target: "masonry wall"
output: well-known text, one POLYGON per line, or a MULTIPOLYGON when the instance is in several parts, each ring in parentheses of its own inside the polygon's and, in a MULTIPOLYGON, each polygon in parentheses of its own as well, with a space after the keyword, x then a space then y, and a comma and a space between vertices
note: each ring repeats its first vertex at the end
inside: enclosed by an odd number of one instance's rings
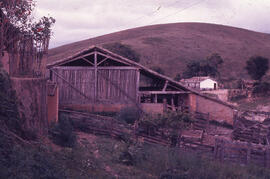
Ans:
POLYGON ((15 77, 11 78, 12 84, 13 87, 16 92, 17 97, 19 102, 19 107, 18 105, 21 120, 23 120, 23 127, 28 131, 30 131, 36 134, 41 135, 46 134, 48 129, 47 110, 47 87, 46 83, 47 83, 45 79, 35 78, 13 78, 15 77))
POLYGON ((51 124, 58 121, 58 117, 59 101, 59 89, 57 88, 56 87, 55 94, 51 96, 49 95, 47 96, 48 108, 48 120, 49 124, 51 124))
POLYGON ((141 103, 141 107, 144 112, 148 113, 152 114, 151 113, 155 114, 159 113, 162 114, 164 110, 164 104, 162 103, 141 103))
POLYGON ((7 52, 3 52, 4 56, 2 56, 2 64, 5 71, 9 74, 9 60, 8 53, 7 52))
POLYGON ((193 111, 195 110, 195 111, 203 113, 209 113, 210 119, 211 120, 217 121, 220 122, 225 122, 229 124, 233 125, 235 110, 232 108, 221 103, 215 102, 217 101, 210 100, 204 97, 196 95, 197 94, 190 94, 190 98, 191 102, 190 101, 191 106, 190 106, 193 111), (196 104, 195 106, 195 102, 196 100, 196 104))

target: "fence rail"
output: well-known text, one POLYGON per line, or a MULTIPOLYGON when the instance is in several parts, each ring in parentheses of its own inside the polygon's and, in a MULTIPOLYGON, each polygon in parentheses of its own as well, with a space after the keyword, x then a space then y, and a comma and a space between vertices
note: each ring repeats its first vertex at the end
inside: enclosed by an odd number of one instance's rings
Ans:
POLYGON ((85 132, 90 133, 97 135, 104 135, 115 138, 125 140, 130 140, 127 137, 137 141, 138 142, 143 142, 152 144, 156 144, 166 146, 173 146, 182 149, 190 151, 194 151, 200 155, 206 156, 210 159, 215 159, 224 162, 224 161, 242 164, 253 164, 258 166, 270 168, 270 146, 267 146, 259 144, 253 144, 245 142, 235 141, 231 141, 227 139, 221 138, 216 138, 214 146, 203 144, 201 140, 188 138, 180 134, 177 138, 175 143, 171 138, 160 135, 154 136, 146 132, 142 132, 143 130, 129 126, 124 126, 118 121, 114 119, 109 117, 105 117, 86 113, 77 112, 66 110, 60 110, 61 113, 67 113, 74 123, 75 128, 82 130, 85 132))

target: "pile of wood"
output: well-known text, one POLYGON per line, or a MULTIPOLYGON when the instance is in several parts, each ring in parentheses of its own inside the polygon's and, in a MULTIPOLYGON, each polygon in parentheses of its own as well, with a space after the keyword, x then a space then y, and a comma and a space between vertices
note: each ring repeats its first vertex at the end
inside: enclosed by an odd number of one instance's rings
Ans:
POLYGON ((270 125, 268 124, 262 123, 257 121, 253 121, 247 120, 244 118, 239 118, 235 123, 232 138, 235 140, 254 143, 258 144, 269 145, 269 133, 270 125))
POLYGON ((198 130, 202 130, 206 131, 209 127, 209 114, 199 113, 200 112, 196 112, 190 115, 192 116, 194 120, 193 125, 193 129, 198 130))

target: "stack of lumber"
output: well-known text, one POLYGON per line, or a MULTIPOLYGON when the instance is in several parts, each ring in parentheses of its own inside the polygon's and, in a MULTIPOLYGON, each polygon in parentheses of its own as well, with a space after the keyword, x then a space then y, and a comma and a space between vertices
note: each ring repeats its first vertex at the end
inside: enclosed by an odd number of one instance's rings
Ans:
POLYGON ((268 137, 270 126, 257 121, 250 121, 243 118, 239 119, 235 122, 233 133, 233 139, 236 140, 254 143, 258 144, 269 145, 268 138, 268 137))
POLYGON ((259 144, 253 144, 245 142, 241 142, 231 141, 219 138, 216 139, 214 155, 215 159, 217 159, 221 161, 226 161, 235 163, 246 164, 251 164, 264 167, 270 167, 270 151, 268 146, 266 146, 259 144))

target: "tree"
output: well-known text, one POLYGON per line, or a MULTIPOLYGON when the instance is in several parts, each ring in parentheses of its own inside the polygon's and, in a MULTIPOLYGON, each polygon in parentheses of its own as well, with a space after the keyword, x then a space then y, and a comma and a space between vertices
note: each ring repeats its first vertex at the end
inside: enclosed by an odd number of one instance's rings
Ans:
MULTIPOLYGON (((43 61, 43 54, 47 54, 49 43, 50 38, 52 33, 51 26, 55 23, 55 19, 51 17, 42 17, 37 23, 32 15, 35 5, 35 1, 31 0, 1 0, 0 5, 0 54, 4 51, 8 51, 9 53, 10 66, 13 69, 9 71, 11 75, 26 75, 41 76, 44 72, 45 61, 43 61), (20 58, 16 58, 17 55, 20 58), (30 58, 32 60, 30 63, 30 58)), ((2 57, 2 55, 0 55, 0 61, 2 57)))
POLYGON ((265 75, 269 68, 269 60, 267 58, 260 56, 253 56, 249 58, 250 59, 246 62, 246 66, 245 68, 252 79, 261 81, 259 80, 265 75))
POLYGON ((125 45, 121 43, 117 42, 113 43, 105 44, 104 47, 105 48, 109 50, 126 58, 132 60, 136 62, 139 62, 140 60, 140 55, 135 51, 128 45, 125 45))
POLYGON ((189 63, 187 65, 186 69, 183 73, 183 77, 186 78, 190 78, 196 76, 212 76, 214 77, 219 76, 219 70, 218 70, 220 66, 221 65, 223 64, 223 60, 221 56, 217 53, 214 53, 212 54, 204 60, 196 61, 192 61, 189 63))
POLYGON ((175 81, 180 81, 182 78, 181 74, 179 73, 178 72, 174 78, 175 81))
MULTIPOLYGON (((51 34, 51 26, 55 23, 55 19, 51 17, 45 17, 41 18, 38 22, 34 22, 34 19, 32 15, 35 5, 35 1, 31 0, 1 0, 0 5, 0 54, 5 50, 10 50, 14 44, 20 41, 27 40, 30 38, 34 38, 35 47, 37 48, 41 47, 46 50, 48 49, 48 42, 50 38, 51 34)), ((1 54, 0 59, 1 61, 1 54)))

